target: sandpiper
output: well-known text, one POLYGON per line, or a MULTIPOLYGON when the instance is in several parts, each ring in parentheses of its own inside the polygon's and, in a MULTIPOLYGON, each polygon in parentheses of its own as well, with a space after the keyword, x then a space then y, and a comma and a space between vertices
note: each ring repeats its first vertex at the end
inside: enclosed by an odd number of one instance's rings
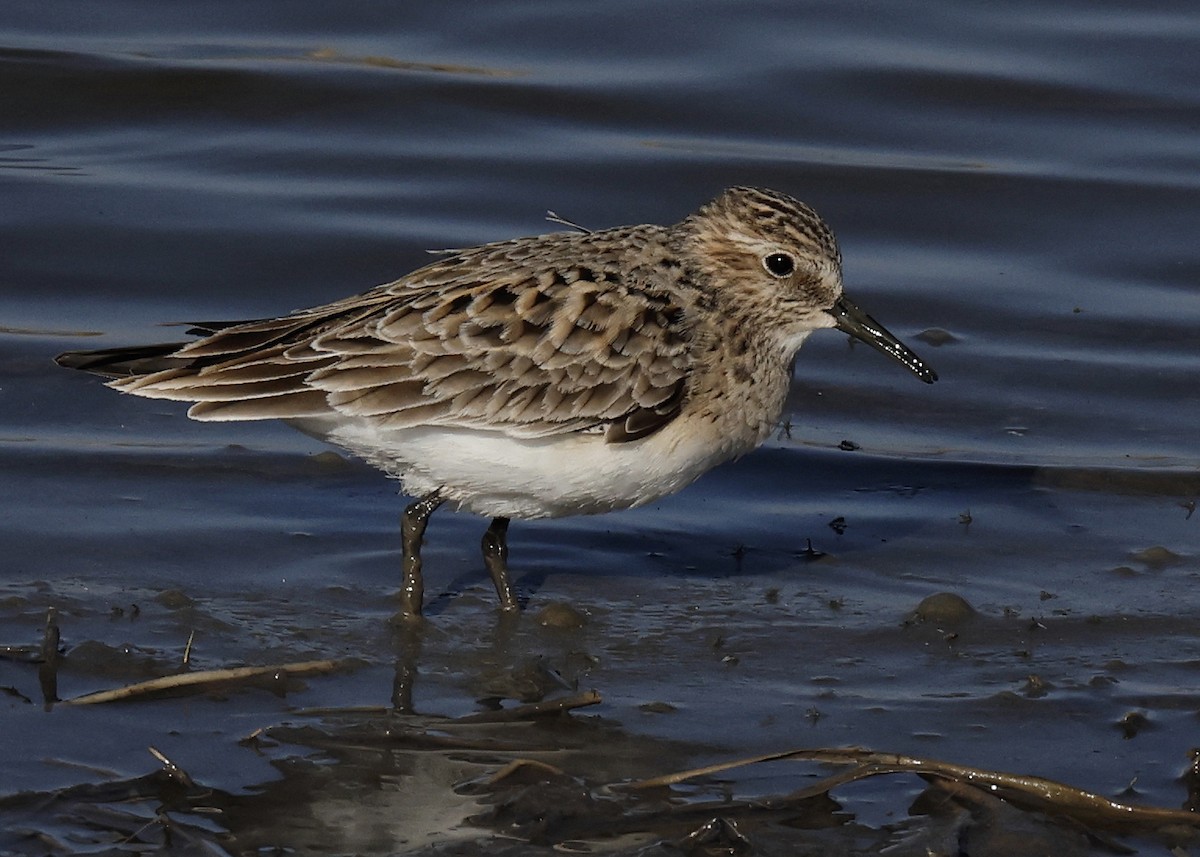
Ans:
POLYGON ((503 610, 518 607, 508 575, 506 534, 510 518, 530 519, 602 512, 641 505, 681 489, 714 466, 753 450, 771 434, 781 418, 796 352, 813 330, 837 328, 895 358, 928 384, 938 377, 931 367, 843 295, 840 254, 834 235, 813 209, 787 195, 766 189, 735 186, 673 226, 639 225, 592 231, 577 229, 447 252, 431 264, 362 294, 269 320, 194 324, 195 341, 61 354, 58 364, 110 377, 109 386, 135 395, 193 402, 187 415, 199 421, 281 419, 365 459, 395 478, 414 500, 403 513, 401 611, 417 616, 424 602, 420 550, 429 516, 444 502, 491 518, 481 549, 503 610))

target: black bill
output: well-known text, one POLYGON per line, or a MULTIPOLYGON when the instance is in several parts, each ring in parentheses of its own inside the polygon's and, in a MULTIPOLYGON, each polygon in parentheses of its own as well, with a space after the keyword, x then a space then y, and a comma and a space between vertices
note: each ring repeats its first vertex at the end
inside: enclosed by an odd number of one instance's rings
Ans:
POLYGON ((843 296, 835 304, 828 312, 834 317, 838 329, 843 331, 899 361, 926 383, 932 383, 937 380, 937 373, 912 351, 865 312, 843 296))

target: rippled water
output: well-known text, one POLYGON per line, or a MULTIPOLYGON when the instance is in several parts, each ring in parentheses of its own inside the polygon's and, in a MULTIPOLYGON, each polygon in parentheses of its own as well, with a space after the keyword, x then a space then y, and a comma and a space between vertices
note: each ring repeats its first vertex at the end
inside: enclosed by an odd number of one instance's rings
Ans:
MULTIPOLYGON (((280 426, 196 425, 175 405, 123 397, 50 362, 58 350, 169 339, 160 321, 267 316, 360 291, 422 265, 428 250, 542 232, 547 208, 590 227, 677 220, 728 184, 765 184, 811 202, 839 233, 849 294, 938 368, 933 388, 834 332, 814 335, 799 357, 787 424, 765 449, 644 510, 512 527, 513 571, 529 605, 516 631, 498 627, 477 554, 480 519, 441 512, 432 523, 425 563, 433 601, 413 695, 418 710, 465 714, 479 697, 521 695, 497 679, 532 661, 604 697, 599 713, 631 739, 657 741, 660 769, 793 746, 866 745, 1063 779, 1110 797, 1136 779, 1136 800, 1175 807, 1200 708, 1200 514, 1200 381, 1200 15, 1187 4, 658 4, 361 4, 41 2, 0 13, 0 484, 0 645, 36 644, 47 606, 59 609, 69 665, 83 642, 114 647, 93 664, 79 656, 59 679, 63 698, 121 682, 137 658, 177 664, 191 630, 203 667, 330 657, 363 658, 365 667, 280 699, 267 694, 44 713, 33 667, 0 659, 2 794, 152 771, 151 743, 212 786, 235 794, 284 775, 235 742, 256 728, 289 721, 297 708, 387 704, 399 647, 388 625, 398 573, 400 499, 385 479, 280 426), (954 631, 904 623, 924 596, 946 589, 967 598, 979 615, 954 631), (580 631, 543 630, 532 617, 552 600, 570 603, 590 617, 580 631), (1118 725, 1131 713, 1147 721, 1132 738, 1118 725), (639 705, 668 702, 672 713, 648 715, 639 705)), ((921 786, 865 784, 838 796, 863 825, 883 826, 921 786)), ((402 839, 355 840, 350 822, 305 845, 319 851, 386 852, 402 839)), ((739 789, 788 790, 786 772, 734 780, 739 789)), ((243 823, 230 845, 288 844, 286 832, 254 838, 243 823)), ((445 770, 428 786, 396 785, 455 800, 445 770)), ((457 830, 453 812, 430 828, 457 830)))

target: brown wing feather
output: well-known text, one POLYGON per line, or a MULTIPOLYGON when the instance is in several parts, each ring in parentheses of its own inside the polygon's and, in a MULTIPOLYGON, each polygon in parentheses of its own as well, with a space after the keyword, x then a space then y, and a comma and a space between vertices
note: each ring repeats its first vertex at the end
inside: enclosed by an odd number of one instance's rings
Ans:
POLYGON ((567 233, 482 246, 438 261, 395 282, 355 297, 280 318, 225 327, 172 353, 170 369, 112 381, 114 386, 141 395, 198 401, 189 414, 198 419, 245 419, 342 414, 369 417, 391 427, 439 424, 465 425, 537 437, 607 425, 609 441, 630 441, 654 432, 680 412, 689 368, 687 310, 675 292, 646 286, 652 278, 638 273, 655 262, 649 248, 662 246, 662 228, 647 226, 587 234, 567 233), (586 257, 586 268, 572 262, 586 257))

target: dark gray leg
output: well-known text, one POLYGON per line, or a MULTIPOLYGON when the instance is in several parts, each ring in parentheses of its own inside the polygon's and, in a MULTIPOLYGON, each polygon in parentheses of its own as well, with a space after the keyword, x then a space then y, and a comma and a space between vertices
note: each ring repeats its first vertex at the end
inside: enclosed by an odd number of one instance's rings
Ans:
MULTIPOLYGON (((418 621, 402 621, 395 624, 396 634, 393 640, 393 646, 396 651, 396 660, 392 691, 392 704, 397 712, 403 714, 414 714, 413 695, 421 652, 425 623, 418 621)), ((408 619, 416 619, 409 614, 408 619)))
POLYGON ((437 490, 407 506, 402 517, 403 579, 402 588, 399 594, 402 613, 419 616, 422 610, 424 586, 421 572, 422 566, 420 551, 429 517, 444 502, 437 490))
POLYGON ((501 609, 508 611, 517 611, 518 604, 511 587, 507 568, 508 548, 506 538, 509 521, 508 517, 495 517, 492 521, 482 540, 481 544, 484 562, 495 586, 501 609))

